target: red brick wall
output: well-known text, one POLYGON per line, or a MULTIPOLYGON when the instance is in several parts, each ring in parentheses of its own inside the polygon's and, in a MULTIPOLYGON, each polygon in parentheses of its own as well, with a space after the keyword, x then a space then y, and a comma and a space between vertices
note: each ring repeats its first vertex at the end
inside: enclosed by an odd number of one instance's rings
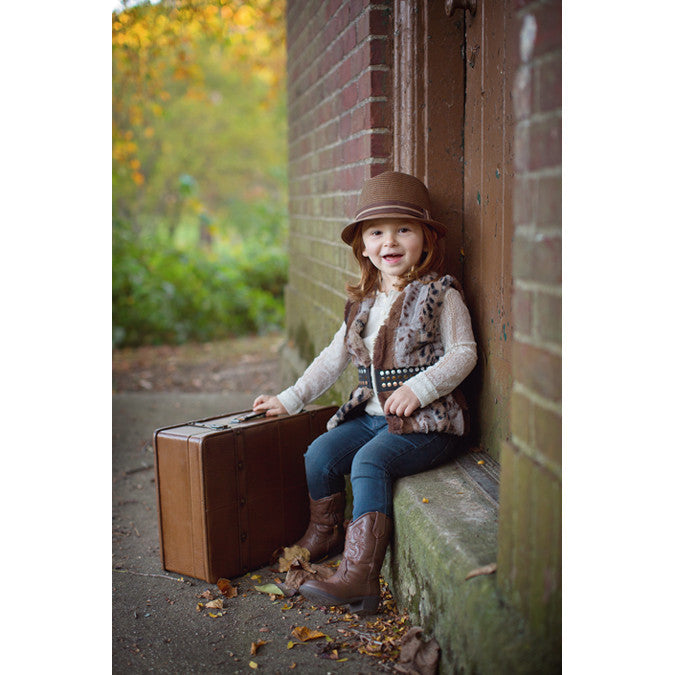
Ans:
POLYGON ((326 344, 342 320, 345 284, 357 271, 350 250, 341 241, 340 232, 352 214, 364 180, 390 167, 391 144, 390 81, 390 45, 387 40, 390 21, 390 3, 370 3, 365 0, 289 0, 287 6, 289 154, 290 266, 286 298, 288 332, 291 344, 306 363, 326 344))
POLYGON ((513 317, 515 327, 513 361, 514 384, 511 400, 511 441, 504 444, 501 455, 499 547, 499 578, 503 588, 529 621, 531 627, 549 639, 560 641, 561 608, 561 198, 561 1, 516 0, 520 57, 513 90, 514 115, 516 119, 515 156, 513 275, 513 317))

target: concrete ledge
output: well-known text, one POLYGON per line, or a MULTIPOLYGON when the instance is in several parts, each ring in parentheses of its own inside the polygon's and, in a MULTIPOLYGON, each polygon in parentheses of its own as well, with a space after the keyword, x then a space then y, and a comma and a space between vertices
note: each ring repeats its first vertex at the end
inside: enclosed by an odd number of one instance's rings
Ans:
POLYGON ((495 574, 479 576, 466 580, 467 574, 477 568, 496 562, 498 507, 489 481, 494 480, 496 463, 487 456, 469 453, 460 460, 434 470, 398 480, 395 487, 394 512, 395 533, 382 571, 401 609, 407 609, 414 624, 422 626, 426 634, 435 638, 441 647, 439 673, 555 673, 555 667, 526 634, 521 617, 500 598, 495 574), (485 465, 475 465, 478 458, 485 459, 485 465))

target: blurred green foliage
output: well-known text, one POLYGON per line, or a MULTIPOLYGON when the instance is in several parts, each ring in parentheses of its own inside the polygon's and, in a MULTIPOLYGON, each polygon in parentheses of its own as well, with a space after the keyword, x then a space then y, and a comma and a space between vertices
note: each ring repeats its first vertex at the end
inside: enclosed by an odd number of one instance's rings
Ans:
POLYGON ((287 276, 287 205, 284 0, 173 0, 153 4, 142 3, 113 14, 113 347, 209 340, 279 329, 284 319, 283 290, 287 276))
POLYGON ((281 247, 260 247, 250 240, 238 245, 230 251, 223 249, 217 254, 207 255, 199 248, 169 246, 152 236, 138 237, 120 222, 114 231, 113 255, 116 261, 113 276, 113 342, 114 346, 205 341, 249 333, 261 333, 282 327, 283 321, 283 304, 281 300, 287 272, 287 258, 281 247))

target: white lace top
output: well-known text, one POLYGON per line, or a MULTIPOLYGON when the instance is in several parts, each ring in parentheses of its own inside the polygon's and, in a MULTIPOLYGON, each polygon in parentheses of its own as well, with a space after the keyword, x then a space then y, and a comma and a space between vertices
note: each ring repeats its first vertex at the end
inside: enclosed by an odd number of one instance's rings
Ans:
MULTIPOLYGON (((420 406, 424 407, 439 397, 449 394, 462 382, 475 366, 477 359, 476 345, 471 326, 470 315, 457 289, 449 288, 446 294, 440 317, 441 340, 444 346, 444 356, 436 363, 406 382, 420 401, 420 406)), ((350 361, 344 342, 346 327, 344 321, 330 344, 319 354, 296 383, 278 395, 278 399, 290 414, 295 414, 330 388, 345 369, 350 361)), ((372 359, 375 340, 378 332, 400 292, 394 290, 387 294, 378 291, 363 334, 364 343, 372 359)), ((379 399, 375 396, 368 400, 365 412, 375 415, 384 415, 379 399)))

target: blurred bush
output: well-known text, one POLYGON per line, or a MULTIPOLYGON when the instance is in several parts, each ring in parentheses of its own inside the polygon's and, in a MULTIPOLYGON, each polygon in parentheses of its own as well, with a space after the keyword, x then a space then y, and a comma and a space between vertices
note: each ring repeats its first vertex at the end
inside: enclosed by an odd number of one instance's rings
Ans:
POLYGON ((184 249, 168 246, 150 233, 141 238, 134 236, 129 227, 117 222, 114 232, 113 250, 116 263, 113 269, 113 347, 214 340, 250 333, 262 333, 282 328, 284 315, 283 290, 287 274, 287 255, 280 246, 260 246, 248 243, 214 254, 200 248, 184 249))

